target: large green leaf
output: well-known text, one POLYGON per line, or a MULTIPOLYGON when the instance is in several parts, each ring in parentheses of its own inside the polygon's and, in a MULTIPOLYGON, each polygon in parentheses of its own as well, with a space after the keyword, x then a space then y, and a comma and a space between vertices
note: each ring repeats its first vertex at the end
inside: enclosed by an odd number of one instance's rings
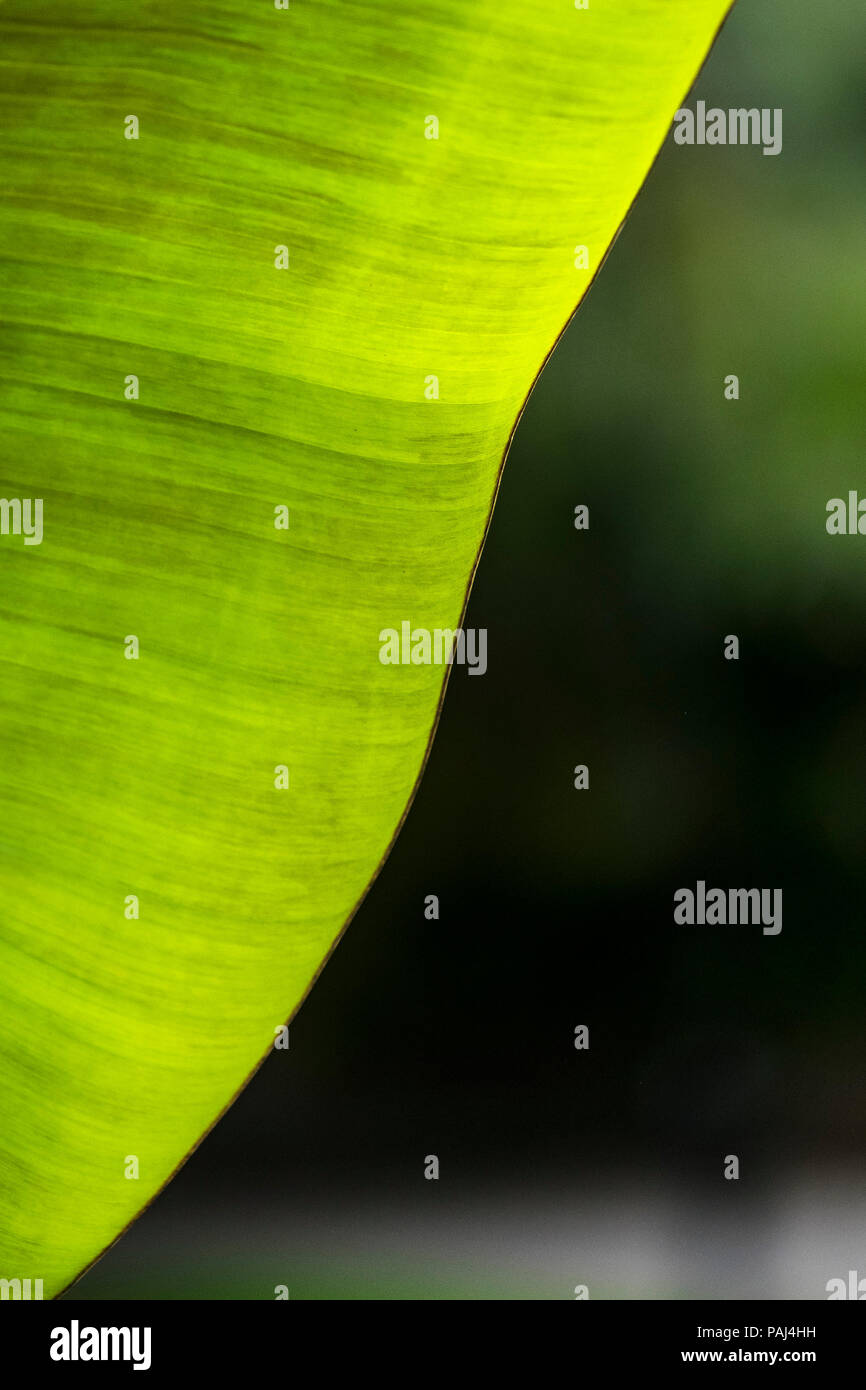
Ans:
POLYGON ((60 1290, 135 1216, 236 1093, 304 994, 393 840, 419 775, 443 692, 443 666, 381 665, 378 634, 385 627, 455 628, 461 617, 511 430, 533 378, 603 258, 723 17, 728 0, 593 0, 585 11, 566 0, 297 0, 285 11, 266 0, 7 1, 1 10, 3 154, 2 496, 44 500, 42 544, 2 535, 2 877, 0 1041, 0 1276, 44 1278, 46 1295, 60 1290), (273 526, 279 505, 291 509, 288 532, 273 526), (124 399, 129 375, 140 378, 139 400, 124 399), (289 790, 274 787, 279 764, 290 768, 289 790), (139 638, 139 660, 125 658, 125 638, 139 638), (139 118, 139 139, 125 138, 127 116, 139 118), (128 895, 139 897, 140 918, 124 915, 128 895), (277 246, 288 247, 289 269, 276 268, 277 246))

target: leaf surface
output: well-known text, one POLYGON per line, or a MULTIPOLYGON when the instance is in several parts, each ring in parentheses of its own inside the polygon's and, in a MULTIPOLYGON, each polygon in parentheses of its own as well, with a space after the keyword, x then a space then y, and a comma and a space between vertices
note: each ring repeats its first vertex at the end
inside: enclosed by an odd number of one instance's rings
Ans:
POLYGON ((384 628, 454 629, 460 622, 513 425, 542 363, 602 261, 726 12, 728 0, 595 0, 583 11, 564 0, 297 0, 284 12, 264 0, 8 1, 0 9, 2 163, 0 397, 3 498, 43 500, 42 544, 0 535, 0 874, 0 1277, 44 1278, 46 1297, 60 1291, 132 1220, 230 1101, 299 1003, 390 846, 417 781, 444 691, 442 665, 382 665, 379 635, 384 628), (274 527, 277 507, 289 507, 289 530, 274 527))

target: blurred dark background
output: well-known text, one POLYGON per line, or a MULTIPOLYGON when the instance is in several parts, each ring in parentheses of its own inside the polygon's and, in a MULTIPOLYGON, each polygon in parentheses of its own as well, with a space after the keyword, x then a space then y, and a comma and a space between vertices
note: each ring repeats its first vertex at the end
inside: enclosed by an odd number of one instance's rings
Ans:
POLYGON ((826 535, 826 500, 866 486, 862 440, 866 282, 863 269, 866 12, 856 2, 740 0, 688 102, 783 109, 784 151, 773 159, 750 147, 666 147, 593 289, 535 389, 512 449, 466 622, 489 630, 489 673, 481 680, 455 668, 430 763, 407 823, 382 874, 291 1029, 290 1051, 275 1054, 172 1184, 71 1297, 268 1298, 284 1283, 293 1298, 570 1298, 585 1283, 592 1298, 824 1298, 827 1279, 866 1269, 866 951, 862 906, 866 890, 866 538, 826 535), (675 927, 671 895, 701 877, 710 885, 784 888, 783 933, 765 938, 758 927, 675 927), (740 662, 722 659, 726 634, 740 636, 740 662), (573 789, 575 764, 590 766, 590 790, 573 789), (577 503, 590 506, 589 532, 572 528, 577 503), (741 1179, 724 1181, 725 1155, 739 1155, 741 1179), (424 919, 425 895, 440 896, 440 920, 424 919), (739 376, 740 400, 724 400, 724 377, 739 376), (423 1179, 427 1154, 439 1156, 440 1180, 423 1179), (576 1025, 589 1026, 590 1050, 574 1050, 576 1025))

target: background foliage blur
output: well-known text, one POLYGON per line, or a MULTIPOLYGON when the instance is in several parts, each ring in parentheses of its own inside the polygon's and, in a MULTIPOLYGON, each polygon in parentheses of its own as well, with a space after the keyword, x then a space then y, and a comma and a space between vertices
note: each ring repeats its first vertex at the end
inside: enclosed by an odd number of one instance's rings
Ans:
POLYGON ((570 1297, 579 1281, 596 1297, 823 1297, 827 1278, 865 1267, 866 957, 862 905, 866 891, 866 539, 825 534, 826 500, 866 486, 862 457, 866 283, 863 268, 866 12, 857 2, 740 0, 687 103, 783 108, 784 151, 667 145, 592 291, 538 384, 515 439, 466 622, 489 628, 489 672, 479 680, 456 668, 423 786, 388 864, 292 1028, 290 1052, 276 1053, 165 1194, 82 1282, 73 1297, 266 1297, 283 1282, 295 1297, 570 1297), (775 939, 754 928, 675 928, 671 894, 701 877, 711 884, 784 888, 784 929, 775 939), (724 634, 740 635, 740 663, 722 660, 724 634), (740 1183, 721 1178, 727 1153, 740 1154, 740 1183), (590 765, 590 792, 573 790, 574 764, 590 765), (590 506, 590 531, 573 531, 575 504, 590 506), (576 1024, 590 1026, 590 1052, 573 1050, 576 1024), (422 1179, 427 1153, 441 1159, 439 1183, 422 1179), (426 894, 440 895, 440 922, 423 918, 426 894), (740 376, 740 401, 723 399, 726 374, 740 376))

